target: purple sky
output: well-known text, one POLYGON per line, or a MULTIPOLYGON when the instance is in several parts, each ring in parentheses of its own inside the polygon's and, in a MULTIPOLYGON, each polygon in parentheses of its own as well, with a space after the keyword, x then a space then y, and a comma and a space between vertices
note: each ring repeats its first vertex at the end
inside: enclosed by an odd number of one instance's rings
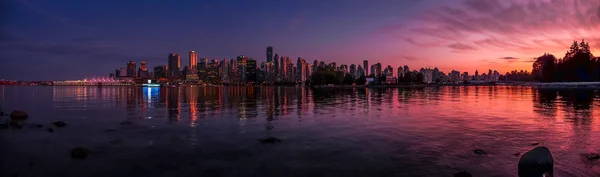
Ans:
POLYGON ((548 52, 561 58, 573 40, 587 39, 594 53, 600 53, 600 0, 360 0, 304 0, 300 1, 280 0, 243 1, 239 0, 180 1, 139 0, 84 0, 3 0, 1 5, 2 13, 0 32, 0 79, 37 80, 76 79, 93 76, 106 76, 117 68, 124 67, 127 61, 146 61, 150 67, 166 64, 168 53, 173 52, 182 54, 182 63, 187 63, 187 52, 194 49, 199 56, 214 59, 232 58, 238 55, 245 55, 264 62, 266 46, 273 46, 279 56, 302 57, 311 62, 315 59, 348 64, 361 64, 365 57, 372 63, 380 62, 387 66, 409 65, 413 69, 424 67, 437 67, 446 72, 454 69, 473 73, 475 69, 483 70, 494 69, 504 72, 514 69, 530 69, 532 58, 548 52))

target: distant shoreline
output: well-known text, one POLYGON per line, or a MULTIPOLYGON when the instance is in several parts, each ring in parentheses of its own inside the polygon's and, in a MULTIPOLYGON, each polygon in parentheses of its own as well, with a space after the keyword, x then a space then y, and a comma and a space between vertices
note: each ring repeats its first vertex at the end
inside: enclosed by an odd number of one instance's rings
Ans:
MULTIPOLYGON (((318 86, 294 85, 179 85, 174 87, 196 86, 197 87, 220 87, 224 86, 229 87, 245 87, 249 86, 256 87, 264 86, 287 87, 300 87, 321 89, 322 88, 416 88, 437 87, 452 86, 450 87, 463 86, 501 86, 522 87, 545 88, 552 89, 585 88, 592 88, 596 89, 600 88, 600 82, 553 82, 549 83, 535 82, 501 82, 497 83, 470 83, 466 84, 462 83, 458 84, 401 84, 379 85, 340 85, 318 86)), ((120 85, 122 86, 114 85, 115 86, 107 85, 100 86, 96 85, 5 85, 8 86, 48 86, 69 87, 74 86, 97 87, 145 87, 141 85, 120 85)), ((173 86, 167 85, 162 85, 159 87, 171 87, 173 86)))

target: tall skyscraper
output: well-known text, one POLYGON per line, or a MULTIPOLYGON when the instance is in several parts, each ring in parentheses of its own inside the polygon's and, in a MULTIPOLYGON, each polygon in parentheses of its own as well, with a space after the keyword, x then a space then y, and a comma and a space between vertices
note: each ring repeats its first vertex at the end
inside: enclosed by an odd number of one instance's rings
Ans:
POLYGON ((180 54, 170 53, 168 57, 168 73, 169 71, 168 77, 173 78, 181 77, 180 76, 180 54))
POLYGON ((267 48, 266 54, 267 60, 266 58, 267 63, 270 62, 274 61, 273 60, 273 47, 269 46, 267 48))
POLYGON ((136 77, 136 63, 133 61, 129 61, 127 64, 127 77, 136 77))
POLYGON ((251 58, 246 61, 246 71, 245 73, 246 77, 245 77, 247 82, 257 82, 258 75, 257 74, 257 61, 251 58))
POLYGON ((357 68, 355 64, 351 64, 349 69, 349 73, 354 77, 356 78, 358 77, 357 72, 357 68))
POLYGON ((190 51, 189 54, 189 69, 190 69, 192 74, 196 74, 197 68, 197 63, 198 63, 197 59, 197 55, 195 51, 190 51))
POLYGON ((368 60, 366 59, 364 59, 363 63, 364 69, 364 73, 367 77, 369 75, 369 71, 368 67, 369 69, 368 60))
POLYGON ((245 83, 247 80, 247 76, 246 72, 247 68, 246 68, 248 57, 243 55, 241 55, 237 57, 237 64, 239 76, 239 81, 243 83, 245 83))
POLYGON ((157 66, 155 67, 154 68, 154 77, 157 78, 165 78, 166 76, 166 66, 157 66))
POLYGON ((149 73, 147 69, 146 62, 141 62, 140 68, 138 70, 137 76, 143 78, 148 78, 152 76, 149 76, 149 73))
POLYGON ((403 68, 405 76, 409 71, 410 73, 409 67, 406 65, 405 64, 403 68))
POLYGON ((306 61, 300 57, 298 57, 296 67, 297 67, 296 72, 297 70, 297 82, 304 83, 306 80, 306 69, 305 64, 306 66, 306 61))

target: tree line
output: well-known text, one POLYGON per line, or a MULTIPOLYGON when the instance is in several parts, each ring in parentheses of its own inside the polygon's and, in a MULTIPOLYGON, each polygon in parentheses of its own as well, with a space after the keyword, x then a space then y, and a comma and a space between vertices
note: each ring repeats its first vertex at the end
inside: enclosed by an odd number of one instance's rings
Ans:
POLYGON ((533 68, 531 74, 533 80, 543 82, 587 82, 600 81, 600 57, 595 57, 591 52, 589 44, 583 40, 579 43, 575 40, 570 48, 566 53, 564 57, 557 59, 554 55, 546 53, 541 56, 537 57, 533 64, 533 68))

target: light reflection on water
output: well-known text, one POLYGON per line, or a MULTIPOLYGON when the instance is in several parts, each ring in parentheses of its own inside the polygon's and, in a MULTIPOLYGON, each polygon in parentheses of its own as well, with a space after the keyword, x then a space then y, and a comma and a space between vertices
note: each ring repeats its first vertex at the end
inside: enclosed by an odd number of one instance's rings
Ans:
POLYGON ((291 87, 182 87, 178 88, 76 87, 25 87, 3 86, 0 103, 5 110, 22 109, 30 114, 29 123, 46 123, 55 120, 67 121, 69 125, 52 133, 37 129, 5 130, 1 132, 3 145, 8 144, 2 151, 3 161, 17 159, 15 163, 2 163, 1 176, 19 173, 25 176, 133 176, 199 176, 449 176, 457 171, 466 170, 477 176, 515 176, 518 159, 513 154, 533 149, 532 142, 550 147, 556 160, 556 172, 561 176, 594 176, 600 174, 600 165, 596 162, 588 162, 581 158, 581 153, 600 153, 600 92, 593 90, 553 90, 524 87, 449 87, 410 89, 401 88, 379 89, 354 88, 350 89, 325 89, 315 90, 291 87), (82 163, 69 159, 69 149, 77 146, 85 146, 92 150, 91 156, 82 163), (261 144, 256 140, 270 136, 283 139, 282 143, 273 145, 261 144), (471 153, 477 147, 488 152, 488 156, 479 156, 471 153), (133 121, 131 126, 118 125, 123 120, 133 121), (115 139, 122 139, 123 143, 116 145, 108 142, 115 139), (117 129, 109 133, 105 129, 117 129))

